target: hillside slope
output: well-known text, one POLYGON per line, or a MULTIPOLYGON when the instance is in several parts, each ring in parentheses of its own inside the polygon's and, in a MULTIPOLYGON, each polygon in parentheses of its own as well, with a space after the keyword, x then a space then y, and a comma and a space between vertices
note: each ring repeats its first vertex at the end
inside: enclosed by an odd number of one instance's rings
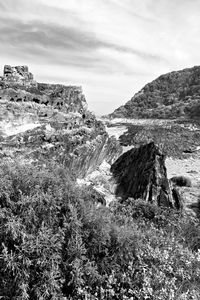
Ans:
POLYGON ((174 118, 181 117, 198 118, 200 115, 200 66, 196 66, 194 67, 172 72, 162 75, 150 83, 146 85, 137 93, 126 104, 121 106, 108 116, 112 118, 174 118))

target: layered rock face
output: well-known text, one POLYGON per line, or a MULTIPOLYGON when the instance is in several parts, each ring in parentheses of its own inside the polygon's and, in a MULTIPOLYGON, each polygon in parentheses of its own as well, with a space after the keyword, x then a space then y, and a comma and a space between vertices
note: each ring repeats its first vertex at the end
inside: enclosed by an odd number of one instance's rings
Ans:
POLYGON ((19 66, 13 67, 6 65, 4 68, 4 76, 0 78, 0 99, 2 99, 14 102, 34 102, 38 104, 50 105, 64 112, 76 112, 83 113, 87 109, 87 105, 86 100, 82 92, 82 88, 79 86, 66 86, 58 84, 53 84, 37 83, 33 78, 33 74, 29 72, 27 66, 19 66))
POLYGON ((28 86, 27 85, 37 86, 37 84, 33 79, 33 74, 28 71, 28 67, 26 66, 20 66, 12 67, 9 65, 5 65, 4 68, 3 77, 1 77, 1 79, 4 83, 5 84, 9 86, 18 85, 28 86))
POLYGON ((81 178, 93 171, 104 161, 109 163, 113 163, 121 153, 121 147, 115 139, 109 137, 105 130, 104 126, 101 122, 96 120, 95 116, 87 110, 87 103, 80 87, 55 84, 45 84, 34 81, 33 76, 25 66, 19 67, 4 66, 4 75, 0 81, 0 158, 23 159, 34 161, 34 163, 42 164, 46 161, 56 161, 65 165, 74 176, 81 178))
POLYGON ((150 83, 146 85, 137 93, 124 105, 115 110, 110 116, 113 118, 173 118, 182 117, 199 118, 200 114, 200 69, 199 65, 194 67, 162 75, 150 83))
POLYGON ((180 208, 179 197, 176 190, 174 198, 169 182, 167 178, 167 173, 165 165, 165 157, 160 151, 158 147, 152 142, 138 148, 134 148, 128 151, 119 157, 116 162, 112 165, 111 170, 115 179, 117 184, 116 195, 120 197, 124 200, 130 197, 137 199, 142 199, 160 206, 163 206, 175 208, 180 208))

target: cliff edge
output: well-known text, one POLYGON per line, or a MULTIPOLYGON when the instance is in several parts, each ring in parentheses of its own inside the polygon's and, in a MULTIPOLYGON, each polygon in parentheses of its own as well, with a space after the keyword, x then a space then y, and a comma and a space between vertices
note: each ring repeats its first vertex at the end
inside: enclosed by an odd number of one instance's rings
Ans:
POLYGON ((122 150, 118 142, 113 138, 109 138, 104 125, 99 121, 95 117, 88 109, 85 97, 82 92, 82 88, 78 86, 68 86, 57 84, 38 83, 29 71, 27 66, 19 66, 13 67, 5 65, 3 75, 0 79, 0 157, 5 158, 22 160, 30 160, 37 164, 43 164, 49 161, 55 161, 65 165, 74 176, 81 178, 93 171, 104 161, 111 163, 119 156, 122 150))

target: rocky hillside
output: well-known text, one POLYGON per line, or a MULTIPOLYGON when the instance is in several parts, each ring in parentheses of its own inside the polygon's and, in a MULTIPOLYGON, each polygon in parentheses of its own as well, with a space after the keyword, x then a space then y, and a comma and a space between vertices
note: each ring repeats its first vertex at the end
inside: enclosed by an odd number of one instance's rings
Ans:
POLYGON ((66 113, 71 112, 75 112, 84 113, 85 110, 87 110, 87 104, 84 96, 82 92, 82 88, 78 86, 66 86, 58 84, 52 84, 38 83, 33 79, 33 75, 28 70, 28 66, 19 66, 13 67, 6 65, 4 68, 4 73, 2 77, 0 77, 0 99, 7 100, 13 102, 30 102, 39 104, 43 104, 45 106, 49 105, 62 111, 66 113))
POLYGON ((114 138, 109 138, 104 126, 101 122, 96 120, 95 116, 88 111, 86 101, 82 91, 81 87, 52 84, 37 83, 29 71, 27 66, 16 66, 18 67, 4 66, 4 74, 0 79, 0 158, 27 160, 31 161, 37 164, 43 164, 47 161, 51 160, 65 165, 75 176, 80 178, 93 171, 104 161, 111 163, 116 159, 121 152, 121 148, 118 143, 114 138))
POLYGON ((112 114, 108 115, 113 118, 174 118, 181 117, 194 118, 199 118, 200 114, 200 69, 199 65, 194 67, 172 72, 162 75, 150 83, 144 86, 144 88, 137 93, 124 105, 116 109, 112 114))

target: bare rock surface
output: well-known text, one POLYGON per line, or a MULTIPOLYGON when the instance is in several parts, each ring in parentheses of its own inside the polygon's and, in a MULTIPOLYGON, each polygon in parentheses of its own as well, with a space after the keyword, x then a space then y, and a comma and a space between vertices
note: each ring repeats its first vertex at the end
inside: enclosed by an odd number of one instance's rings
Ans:
POLYGON ((1 79, 4 84, 8 86, 19 85, 28 85, 37 86, 37 82, 33 80, 33 74, 29 72, 28 67, 29 66, 18 66, 12 67, 9 65, 5 65, 4 67, 3 76, 1 79))
MULTIPOLYGON (((158 145, 160 150, 168 154, 170 156, 166 156, 165 164, 167 169, 167 174, 169 179, 175 176, 183 176, 187 177, 191 180, 192 186, 190 187, 174 187, 177 191, 181 199, 181 202, 184 212, 196 218, 198 214, 200 194, 200 158, 199 151, 200 147, 198 146, 200 141, 198 138, 199 126, 198 124, 188 120, 186 123, 183 119, 177 123, 176 120, 141 119, 111 119, 113 120, 104 119, 103 121, 107 126, 108 132, 111 136, 114 132, 116 138, 123 134, 125 139, 127 128, 133 126, 137 133, 144 136, 144 140, 142 140, 142 144, 148 143, 148 140, 153 140, 158 145), (196 151, 192 153, 186 153, 184 155, 182 150, 196 146, 196 151), (172 136, 173 132, 171 128, 178 125, 185 130, 176 130, 176 135, 172 136), (150 139, 152 132, 152 128, 158 128, 155 130, 154 139, 150 139), (171 134, 169 135, 165 135, 164 129, 171 134), (198 134, 194 139, 194 133, 198 134), (163 128, 162 132, 159 128, 163 128)), ((128 151, 134 147, 140 147, 139 143, 135 142, 135 137, 130 135, 126 137, 125 144, 122 143, 124 151, 128 151), (130 136, 130 146, 128 142, 130 136)))
POLYGON ((150 202, 160 206, 174 207, 178 207, 179 205, 172 196, 171 188, 167 177, 167 173, 165 165, 165 156, 161 152, 157 146, 152 142, 137 148, 131 149, 119 157, 117 161, 112 165, 111 170, 117 183, 116 195, 120 197, 124 200, 130 197, 136 199, 140 198, 148 202, 150 202))
POLYGON ((93 114, 87 109, 87 105, 85 97, 82 92, 82 88, 78 86, 67 86, 56 84, 37 83, 26 66, 19 66, 13 67, 6 65, 4 68, 4 74, 0 79, 0 155, 1 159, 5 159, 30 160, 37 164, 45 164, 46 161, 55 161, 65 165, 74 176, 81 178, 92 172, 104 161, 108 163, 113 163, 121 153, 122 149, 117 140, 109 137, 102 122, 97 120, 93 114))
POLYGON ((29 72, 27 66, 20 66, 12 67, 7 64, 4 68, 4 75, 0 79, 0 99, 1 99, 13 102, 30 102, 39 104, 50 105, 64 112, 78 112, 82 114, 87 110, 87 105, 85 97, 82 92, 82 88, 79 86, 67 86, 59 84, 55 84, 37 83, 33 78, 33 74, 29 72))

